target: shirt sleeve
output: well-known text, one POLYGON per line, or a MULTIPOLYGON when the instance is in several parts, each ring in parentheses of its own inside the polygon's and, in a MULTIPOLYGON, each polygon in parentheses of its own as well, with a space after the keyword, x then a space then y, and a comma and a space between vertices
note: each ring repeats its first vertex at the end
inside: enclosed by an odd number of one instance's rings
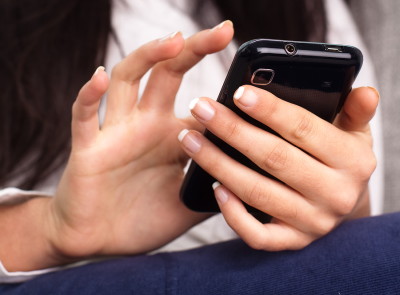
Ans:
POLYGON ((11 187, 9 188, 5 188, 0 190, 0 205, 10 205, 15 204, 22 203, 30 199, 37 197, 51 197, 51 195, 42 192, 36 191, 25 191, 17 188, 11 187))
POLYGON ((0 260, 0 284, 9 283, 19 283, 27 281, 32 279, 40 275, 47 273, 56 271, 61 269, 61 267, 50 268, 46 269, 29 271, 24 272, 20 271, 14 272, 7 272, 0 260))

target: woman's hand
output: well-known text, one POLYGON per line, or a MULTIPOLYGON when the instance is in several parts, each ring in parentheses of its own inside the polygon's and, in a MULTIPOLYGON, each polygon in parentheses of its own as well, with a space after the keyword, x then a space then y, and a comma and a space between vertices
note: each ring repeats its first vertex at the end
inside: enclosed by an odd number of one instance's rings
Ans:
POLYGON ((302 108, 284 101, 265 91, 251 86, 243 86, 236 91, 234 102, 240 109, 280 134, 284 139, 277 137, 250 124, 222 105, 208 98, 202 98, 192 103, 192 112, 195 118, 214 134, 244 154, 260 167, 283 182, 278 182, 259 174, 228 157, 197 131, 183 131, 180 136, 184 150, 204 169, 224 185, 214 185, 217 200, 223 215, 230 226, 253 248, 272 251, 302 248, 329 232, 345 219, 369 215, 368 181, 376 165, 369 126, 369 122, 375 112, 379 98, 376 90, 366 87, 353 90, 349 95, 342 111, 332 125, 302 108), (242 201, 272 216, 272 223, 262 224, 246 211, 242 201))
POLYGON ((148 43, 135 51, 113 69, 110 81, 105 72, 100 68, 82 89, 73 107, 72 136, 72 151, 66 168, 54 199, 50 204, 50 216, 47 220, 49 239, 57 257, 76 258, 98 255, 131 254, 146 252, 157 248, 174 239, 207 216, 189 211, 179 200, 179 191, 183 176, 183 170, 188 158, 180 148, 176 138, 181 128, 195 128, 201 126, 192 118, 185 120, 176 118, 173 111, 174 101, 184 73, 198 62, 207 54, 223 50, 232 39, 233 29, 231 22, 227 21, 214 29, 201 31, 185 41, 179 33, 148 43), (106 91, 108 96, 105 120, 100 128, 99 124, 98 111, 100 99, 106 91), (139 81, 150 68, 152 72, 141 99, 138 98, 139 81))

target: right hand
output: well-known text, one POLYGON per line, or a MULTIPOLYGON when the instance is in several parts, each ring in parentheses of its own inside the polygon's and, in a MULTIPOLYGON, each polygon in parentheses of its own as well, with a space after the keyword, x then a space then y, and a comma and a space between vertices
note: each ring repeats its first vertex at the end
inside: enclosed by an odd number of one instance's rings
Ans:
POLYGON ((303 248, 315 240, 327 234, 345 220, 369 215, 369 204, 368 181, 377 164, 372 148, 372 140, 369 124, 378 105, 379 96, 375 90, 365 87, 352 90, 341 111, 332 125, 301 107, 282 100, 271 93, 253 86, 245 85, 236 92, 234 102, 237 107, 250 116, 280 134, 282 138, 274 135, 247 122, 225 106, 209 98, 198 99, 192 109, 193 115, 213 134, 242 153, 264 170, 282 181, 281 183, 256 172, 229 157, 197 131, 184 132, 181 138, 183 147, 190 157, 206 171, 224 185, 215 188, 215 194, 222 213, 228 223, 244 241, 254 248, 271 251, 292 250, 303 248), (247 212, 243 202, 273 217, 270 223, 262 224, 247 212))

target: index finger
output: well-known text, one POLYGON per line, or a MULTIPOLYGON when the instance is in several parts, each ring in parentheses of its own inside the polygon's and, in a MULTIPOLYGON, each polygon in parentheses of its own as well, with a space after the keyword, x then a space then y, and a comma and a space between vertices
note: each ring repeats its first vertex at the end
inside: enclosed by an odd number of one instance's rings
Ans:
POLYGON ((174 105, 174 100, 180 86, 184 74, 191 68, 204 58, 208 54, 214 53, 223 49, 227 46, 232 39, 233 35, 233 26, 232 22, 228 20, 223 22, 215 28, 201 31, 195 34, 186 40, 184 49, 177 57, 162 62, 156 65, 153 69, 140 103, 140 107, 153 109, 157 108, 164 111, 172 110, 174 105))
POLYGON ((107 100, 107 107, 105 121, 104 125, 117 121, 127 115, 130 115, 136 105, 140 80, 146 72, 152 68, 157 63, 176 56, 180 53, 184 46, 184 40, 181 33, 177 32, 164 38, 152 41, 142 46, 128 55, 125 59, 115 66, 112 72, 109 90, 107 100))
POLYGON ((352 158, 352 154, 361 152, 357 149, 365 147, 360 145, 353 136, 324 120, 307 110, 301 107, 283 100, 264 90, 250 86, 242 86, 236 92, 234 98, 236 105, 252 117, 269 127, 281 135, 285 139, 318 159, 329 166, 334 167, 342 167, 344 159, 352 158))

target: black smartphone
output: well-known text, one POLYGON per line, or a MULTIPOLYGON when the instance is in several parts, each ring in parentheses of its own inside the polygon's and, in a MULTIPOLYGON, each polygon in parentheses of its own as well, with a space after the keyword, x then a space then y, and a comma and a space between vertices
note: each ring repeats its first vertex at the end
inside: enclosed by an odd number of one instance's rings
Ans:
MULTIPOLYGON (((242 85, 249 84, 267 90, 281 99, 300 106, 308 110, 327 121, 332 122, 342 106, 362 65, 362 55, 359 49, 349 46, 320 43, 289 41, 281 40, 257 39, 245 43, 238 49, 217 100, 229 108, 249 122, 263 129, 276 134, 273 130, 252 118, 236 107, 233 101, 233 93, 242 85)), ((206 212, 218 212, 219 208, 214 197, 212 185, 216 180, 196 164, 193 160, 184 179, 180 194, 182 200, 187 207, 195 211, 206 212)), ((227 154, 239 162, 253 169, 266 176, 275 178, 261 169, 242 154, 227 144, 206 129, 205 136, 227 154)), ((256 214, 260 212, 248 206, 248 211, 256 214)))

